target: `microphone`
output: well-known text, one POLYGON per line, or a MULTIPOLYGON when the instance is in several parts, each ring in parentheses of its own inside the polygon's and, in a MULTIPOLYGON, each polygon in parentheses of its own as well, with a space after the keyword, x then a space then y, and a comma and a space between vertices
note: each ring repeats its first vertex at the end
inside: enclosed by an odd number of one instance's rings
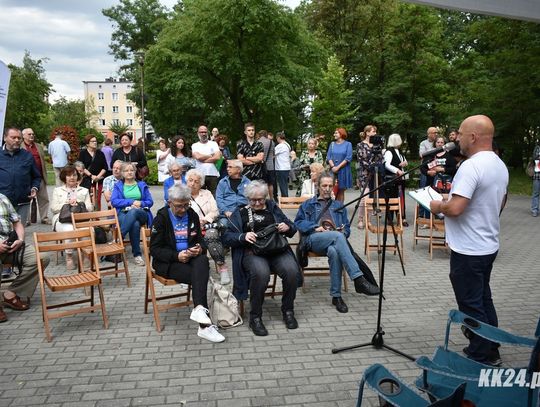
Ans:
POLYGON ((455 142, 449 142, 444 145, 444 146, 436 148, 431 149, 425 152, 422 157, 423 158, 429 157, 443 151, 448 152, 453 150, 459 147, 459 143, 455 142))

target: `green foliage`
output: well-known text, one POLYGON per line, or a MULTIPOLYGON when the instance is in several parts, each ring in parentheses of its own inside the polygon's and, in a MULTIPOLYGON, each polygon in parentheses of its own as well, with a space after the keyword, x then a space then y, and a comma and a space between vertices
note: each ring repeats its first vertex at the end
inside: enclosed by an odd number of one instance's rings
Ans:
POLYGON ((113 133, 119 136, 125 133, 129 130, 129 126, 127 124, 119 122, 118 124, 110 123, 109 126, 109 130, 113 133))
POLYGON ((327 135, 333 134, 334 130, 339 127, 343 127, 349 130, 352 119, 356 113, 356 109, 351 108, 351 104, 352 90, 347 90, 345 86, 344 79, 345 70, 336 57, 335 55, 328 58, 328 65, 317 85, 315 98, 312 104, 313 109, 311 119, 315 132, 327 135))
POLYGON ((68 156, 68 162, 73 163, 78 160, 79 155, 80 151, 80 141, 79 136, 76 130, 72 127, 64 125, 54 128, 50 134, 49 141, 51 141, 55 139, 56 134, 62 134, 62 139, 67 142, 71 150, 68 156))
MULTIPOLYGON (((154 156, 154 159, 150 159, 147 155, 147 162, 149 169, 149 174, 145 180, 145 182, 149 185, 158 185, 158 175, 157 162, 154 156)), ((157 199, 154 200, 157 201, 157 199)))
MULTIPOLYGON (((106 9, 102 9, 102 14, 107 17, 113 23, 115 28, 109 45, 111 54, 115 57, 115 60, 126 61, 131 61, 135 53, 146 50, 156 41, 158 35, 167 21, 168 15, 167 9, 160 4, 159 0, 120 0, 120 4, 106 9)), ((125 76, 133 80, 137 72, 137 62, 133 61, 120 67, 125 76)))
POLYGON ((48 83, 45 77, 45 70, 43 65, 48 59, 32 59, 29 52, 26 50, 23 59, 23 64, 21 67, 10 64, 11 76, 6 111, 5 126, 12 126, 20 128, 32 127, 36 132, 39 141, 43 141, 43 134, 40 130, 40 124, 42 117, 47 114, 49 105, 47 99, 52 90, 52 85, 48 83))
POLYGON ((320 61, 324 51, 312 35, 308 32, 304 23, 288 9, 271 0, 185 0, 184 9, 178 12, 163 30, 156 44, 150 48, 146 56, 145 75, 145 87, 148 91, 148 117, 159 135, 173 134, 180 129, 191 133, 199 123, 208 121, 230 136, 233 141, 243 133, 243 122, 254 121, 258 128, 283 129, 292 134, 299 132, 304 106, 302 98, 313 85, 316 77, 320 72, 320 61))

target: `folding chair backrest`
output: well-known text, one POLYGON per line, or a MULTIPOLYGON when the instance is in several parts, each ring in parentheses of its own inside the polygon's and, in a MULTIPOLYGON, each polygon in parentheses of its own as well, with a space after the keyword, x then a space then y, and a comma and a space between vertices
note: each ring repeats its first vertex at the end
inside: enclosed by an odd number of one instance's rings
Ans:
POLYGON ((113 233, 113 238, 115 242, 123 244, 121 233, 116 210, 114 209, 80 213, 72 213, 72 222, 74 229, 92 227, 98 227, 109 228, 113 233))
POLYGON ((311 198, 307 196, 293 197, 283 197, 279 196, 278 206, 282 209, 298 209, 301 205, 304 202, 309 199, 311 198))

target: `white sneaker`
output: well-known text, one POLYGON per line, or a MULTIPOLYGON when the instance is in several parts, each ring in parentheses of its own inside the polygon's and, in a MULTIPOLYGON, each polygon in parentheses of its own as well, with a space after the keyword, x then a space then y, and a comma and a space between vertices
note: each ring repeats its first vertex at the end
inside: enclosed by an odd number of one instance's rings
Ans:
POLYGON ((134 261, 136 265, 140 266, 144 266, 145 264, 144 260, 143 260, 142 256, 136 256, 135 258, 134 256, 134 261))
POLYGON ((221 271, 220 273, 221 279, 220 281, 222 285, 226 285, 230 284, 231 281, 230 276, 228 271, 221 271))
POLYGON ((208 315, 209 315, 209 311, 201 305, 198 305, 198 306, 194 308, 192 312, 191 311, 190 319, 201 324, 211 325, 212 323, 208 315))
POLYGON ((198 332, 198 336, 209 341, 218 343, 224 341, 225 337, 219 333, 216 326, 214 325, 210 325, 209 327, 203 328, 199 327, 198 332))

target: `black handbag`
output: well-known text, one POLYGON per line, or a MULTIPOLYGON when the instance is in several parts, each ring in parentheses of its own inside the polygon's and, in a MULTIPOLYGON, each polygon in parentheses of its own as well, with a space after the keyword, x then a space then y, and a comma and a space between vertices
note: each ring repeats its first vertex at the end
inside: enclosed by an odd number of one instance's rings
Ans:
POLYGON ((80 213, 87 212, 86 205, 82 202, 78 202, 77 205, 65 204, 61 208, 58 220, 61 223, 72 223, 71 213, 80 213))
MULTIPOLYGON (((271 224, 260 231, 256 233, 257 237, 256 241, 252 246, 253 254, 264 256, 272 255, 283 252, 288 248, 288 240, 281 234, 277 231, 277 224, 271 224)), ((254 231, 254 225, 252 209, 248 207, 248 212, 250 228, 254 231)))

